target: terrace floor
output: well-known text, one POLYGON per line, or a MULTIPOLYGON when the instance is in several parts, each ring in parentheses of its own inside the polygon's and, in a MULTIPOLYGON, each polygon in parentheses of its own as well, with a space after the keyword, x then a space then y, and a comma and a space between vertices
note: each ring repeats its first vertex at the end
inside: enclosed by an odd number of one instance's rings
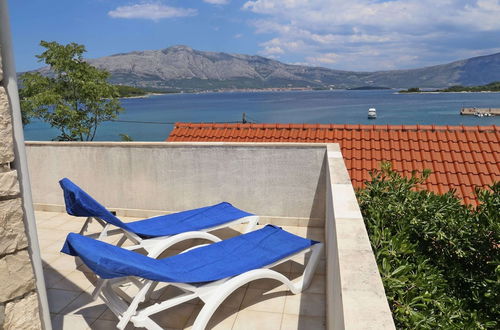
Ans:
MULTIPOLYGON (((75 261, 75 258, 59 252, 68 233, 79 231, 85 219, 72 217, 64 213, 38 211, 35 213, 53 329, 69 329, 73 330, 86 329, 115 329, 118 320, 100 299, 92 301, 91 294, 95 280, 91 272, 86 271, 85 266, 75 261)), ((324 256, 317 269, 311 285, 302 294, 294 295, 278 282, 270 280, 255 281, 239 289, 224 301, 212 318, 209 325, 211 329, 325 329, 325 261, 324 256)), ((153 319, 166 329, 190 329, 203 304, 200 299, 195 299, 155 315, 153 319)), ((293 259, 274 268, 291 279, 299 277, 303 269, 304 257, 293 259)), ((298 227, 282 227, 289 232, 316 240, 324 241, 324 228, 298 227)), ((213 232, 219 237, 226 238, 239 234, 243 227, 234 227, 213 232)), ((152 296, 154 302, 176 294, 172 288, 168 287, 163 290, 158 289, 152 296)), ((168 252, 175 254, 188 247, 185 243, 180 243, 168 252)), ((117 234, 107 238, 110 243, 114 243, 120 238, 117 234)), ((89 228, 89 233, 98 228, 94 221, 89 228)), ((121 217, 125 222, 138 219, 121 217)), ((129 324, 126 329, 134 329, 133 325, 129 324)))

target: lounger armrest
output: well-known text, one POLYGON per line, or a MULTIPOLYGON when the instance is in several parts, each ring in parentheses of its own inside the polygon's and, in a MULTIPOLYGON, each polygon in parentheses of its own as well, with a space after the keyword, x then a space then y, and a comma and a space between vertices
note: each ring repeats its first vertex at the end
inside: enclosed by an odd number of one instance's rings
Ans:
POLYGON ((168 237, 153 238, 144 240, 137 245, 127 247, 123 247, 128 250, 135 250, 143 248, 147 251, 147 255, 152 258, 156 258, 162 254, 166 250, 170 247, 180 242, 191 239, 203 239, 208 240, 214 242, 218 242, 222 240, 216 236, 206 232, 196 231, 190 231, 192 232, 187 232, 168 237))

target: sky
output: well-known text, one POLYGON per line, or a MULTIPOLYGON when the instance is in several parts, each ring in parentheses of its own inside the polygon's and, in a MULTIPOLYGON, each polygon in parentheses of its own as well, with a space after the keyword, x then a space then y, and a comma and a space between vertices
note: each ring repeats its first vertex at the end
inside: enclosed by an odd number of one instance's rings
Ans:
POLYGON ((137 50, 162 49, 174 45, 186 45, 199 50, 260 55, 287 63, 326 67, 339 70, 372 71, 415 68, 500 52, 500 0, 241 0, 8 0, 17 72, 25 71, 41 67, 34 55, 43 52, 38 43, 42 40, 64 43, 75 42, 86 46, 86 57, 93 58, 137 50))

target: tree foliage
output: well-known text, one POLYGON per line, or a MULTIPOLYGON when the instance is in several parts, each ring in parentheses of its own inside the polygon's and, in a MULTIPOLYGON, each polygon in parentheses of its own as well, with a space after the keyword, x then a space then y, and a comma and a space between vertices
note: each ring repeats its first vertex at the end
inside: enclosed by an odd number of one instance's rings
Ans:
POLYGON ((419 176, 415 171, 410 179, 402 177, 391 169, 390 164, 382 164, 382 170, 372 172, 372 179, 363 190, 358 191, 358 197, 390 305, 398 328, 413 329, 417 328, 474 329, 496 328, 500 317, 498 305, 500 301, 500 182, 495 183, 488 189, 477 192, 480 205, 475 208, 465 205, 451 192, 441 195, 418 189, 431 172, 425 171, 419 176))
POLYGON ((109 76, 108 72, 96 68, 87 63, 83 58, 83 54, 86 50, 84 46, 74 43, 63 45, 53 42, 41 41, 40 45, 47 49, 36 57, 49 66, 50 72, 44 76, 38 72, 31 72, 21 75, 22 87, 20 94, 24 124, 29 123, 32 118, 37 118, 48 123, 59 130, 60 134, 55 140, 76 140, 85 141, 94 140, 99 123, 114 119, 122 109, 119 102, 117 88, 107 82, 109 76))

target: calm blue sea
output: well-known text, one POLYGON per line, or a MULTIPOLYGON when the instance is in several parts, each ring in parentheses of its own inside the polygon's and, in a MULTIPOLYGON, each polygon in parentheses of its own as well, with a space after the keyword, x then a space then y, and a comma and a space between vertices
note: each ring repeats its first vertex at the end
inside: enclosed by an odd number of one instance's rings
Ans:
MULTIPOLYGON (((122 99, 122 105, 125 110, 119 115, 119 120, 130 121, 169 122, 231 122, 241 120, 243 112, 259 123, 325 123, 348 124, 393 124, 480 125, 500 125, 500 116, 488 117, 460 116, 459 112, 461 107, 500 107, 500 93, 453 93, 431 94, 397 94, 393 90, 359 91, 336 90, 332 91, 250 92, 157 95, 146 98, 122 99), (376 107, 378 118, 374 120, 367 120, 367 112, 369 107, 376 107)), ((118 141, 120 133, 128 134, 136 141, 162 141, 166 139, 174 125, 168 124, 148 124, 121 122, 106 122, 99 127, 96 140, 105 141, 118 141)), ((49 140, 58 135, 57 131, 40 122, 35 122, 25 127, 25 140, 49 140)))

